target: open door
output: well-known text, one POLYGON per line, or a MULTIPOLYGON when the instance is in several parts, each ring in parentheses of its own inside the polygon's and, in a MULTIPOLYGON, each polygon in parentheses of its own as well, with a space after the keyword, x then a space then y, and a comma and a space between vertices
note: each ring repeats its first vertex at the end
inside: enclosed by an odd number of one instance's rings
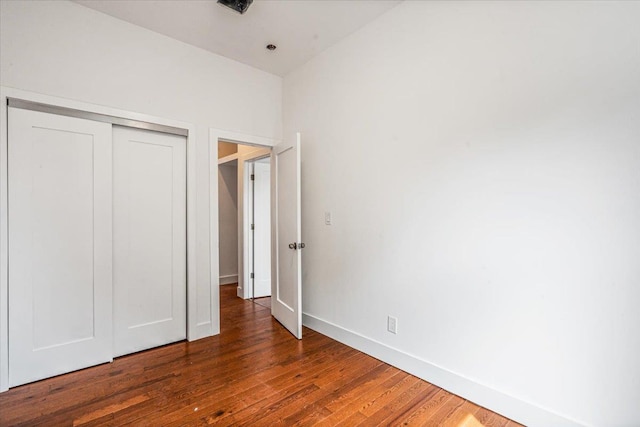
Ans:
POLYGON ((301 238, 301 182, 300 159, 300 133, 297 133, 294 141, 286 141, 274 147, 272 154, 271 172, 272 200, 272 285, 271 307, 272 315, 298 339, 302 339, 301 294, 301 251, 304 247, 301 238))
POLYGON ((254 277, 253 282, 253 289, 252 298, 258 298, 271 296, 271 210, 270 185, 271 177, 270 158, 268 158, 258 160, 253 163, 253 225, 253 254, 251 252, 254 277))

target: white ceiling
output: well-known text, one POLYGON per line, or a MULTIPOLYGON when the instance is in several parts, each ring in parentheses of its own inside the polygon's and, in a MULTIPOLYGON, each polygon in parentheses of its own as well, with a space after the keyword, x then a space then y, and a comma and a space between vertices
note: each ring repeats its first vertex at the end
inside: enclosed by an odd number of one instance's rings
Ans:
POLYGON ((79 4, 134 24, 277 75, 283 76, 348 35, 354 32, 398 4, 402 0, 255 0, 246 13, 242 15, 211 0, 74 0, 79 4), (277 45, 276 51, 268 51, 265 46, 270 43, 277 45))

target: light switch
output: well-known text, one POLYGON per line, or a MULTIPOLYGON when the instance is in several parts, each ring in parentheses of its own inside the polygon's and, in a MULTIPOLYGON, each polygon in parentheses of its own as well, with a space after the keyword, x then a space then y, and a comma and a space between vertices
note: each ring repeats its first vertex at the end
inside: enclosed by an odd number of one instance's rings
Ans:
POLYGON ((332 225, 332 221, 331 212, 327 211, 326 213, 325 211, 325 225, 332 225))

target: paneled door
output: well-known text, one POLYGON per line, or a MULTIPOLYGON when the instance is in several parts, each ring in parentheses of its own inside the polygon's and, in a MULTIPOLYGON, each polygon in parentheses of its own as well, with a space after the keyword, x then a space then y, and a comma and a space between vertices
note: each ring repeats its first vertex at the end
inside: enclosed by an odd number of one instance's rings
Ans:
POLYGON ((274 147, 271 166, 272 204, 272 288, 271 305, 272 315, 298 339, 302 339, 301 274, 301 254, 304 244, 301 240, 301 176, 300 153, 300 132, 295 136, 274 147))
POLYGON ((185 339, 186 335, 186 138, 157 132, 113 126, 114 160, 114 230, 114 357, 185 339))
POLYGON ((8 146, 9 342, 9 386, 15 386, 112 360, 112 152, 110 124, 9 107, 8 146))
POLYGON ((271 296, 271 224, 270 173, 270 159, 267 158, 263 160, 259 160, 254 163, 253 212, 253 220, 254 228, 253 232, 254 242, 253 249, 254 283, 254 288, 253 297, 256 298, 271 296))

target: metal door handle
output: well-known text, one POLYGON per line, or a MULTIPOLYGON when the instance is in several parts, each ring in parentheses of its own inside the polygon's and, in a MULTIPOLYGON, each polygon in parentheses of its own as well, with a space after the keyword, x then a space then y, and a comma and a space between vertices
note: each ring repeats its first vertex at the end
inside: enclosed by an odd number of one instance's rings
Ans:
POLYGON ((288 245, 290 249, 292 249, 296 250, 297 249, 297 245, 294 241, 294 243, 291 243, 288 245))
POLYGON ((305 243, 299 243, 298 246, 299 249, 304 249, 305 247, 305 243))

